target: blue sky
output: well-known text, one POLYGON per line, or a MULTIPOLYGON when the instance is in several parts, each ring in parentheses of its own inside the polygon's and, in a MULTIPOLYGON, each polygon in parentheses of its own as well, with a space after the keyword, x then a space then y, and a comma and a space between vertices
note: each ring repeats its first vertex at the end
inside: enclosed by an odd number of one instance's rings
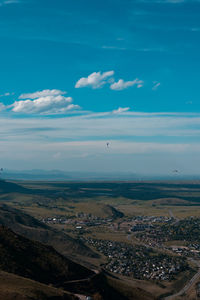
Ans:
POLYGON ((0 149, 2 166, 9 169, 29 169, 34 168, 91 171, 141 172, 150 174, 157 173, 170 174, 171 170, 178 168, 184 174, 198 174, 200 161, 198 155, 200 148, 199 138, 200 128, 199 76, 200 70, 200 0, 105 0, 100 1, 88 0, 65 1, 23 0, 0 0, 0 125, 0 149), (110 141, 110 148, 106 149, 106 141, 110 141))

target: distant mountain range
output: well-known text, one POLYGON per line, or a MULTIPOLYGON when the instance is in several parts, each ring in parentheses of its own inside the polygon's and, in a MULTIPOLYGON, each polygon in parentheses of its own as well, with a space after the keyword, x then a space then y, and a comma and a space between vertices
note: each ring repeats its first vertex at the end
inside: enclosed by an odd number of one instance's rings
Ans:
POLYGON ((125 180, 123 181, 134 180, 138 181, 153 180, 200 180, 200 175, 189 175, 181 174, 181 172, 173 173, 173 172, 166 175, 152 175, 138 174, 130 172, 82 172, 54 170, 43 170, 37 169, 16 171, 18 170, 8 170, 6 169, 2 172, 1 177, 2 179, 19 180, 29 180, 42 181, 40 180, 49 181, 104 181, 125 180))
POLYGON ((2 178, 4 179, 23 180, 41 180, 62 181, 69 180, 67 181, 81 180, 85 181, 86 180, 107 180, 114 179, 118 180, 125 179, 135 179, 138 177, 134 174, 128 173, 120 173, 120 174, 112 172, 108 173, 82 172, 70 172, 58 170, 43 170, 36 169, 32 170, 24 170, 20 171, 10 170, 4 170, 2 174, 2 178))

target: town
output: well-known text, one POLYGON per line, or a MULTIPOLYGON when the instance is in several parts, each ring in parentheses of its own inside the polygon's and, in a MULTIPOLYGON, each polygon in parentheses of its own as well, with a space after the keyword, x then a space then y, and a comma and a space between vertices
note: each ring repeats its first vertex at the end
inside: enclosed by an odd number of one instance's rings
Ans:
POLYGON ((111 272, 133 277, 142 280, 146 279, 151 280, 173 280, 175 275, 189 267, 186 260, 181 258, 157 252, 150 248, 143 246, 134 246, 123 243, 118 242, 114 242, 103 240, 97 240, 90 238, 86 239, 82 238, 82 242, 83 241, 94 247, 101 253, 108 258, 108 260, 105 266, 105 269, 111 272))
POLYGON ((112 217, 98 217, 90 213, 79 212, 73 215, 58 215, 42 218, 41 221, 52 226, 60 226, 78 238, 84 243, 94 249, 106 258, 106 262, 100 266, 104 269, 109 272, 126 276, 141 280, 151 280, 159 282, 164 281, 172 281, 182 272, 190 269, 189 263, 189 259, 200 260, 200 242, 197 237, 196 233, 200 232, 200 218, 195 218, 191 217, 179 220, 171 216, 149 216, 141 215, 137 216, 116 218, 112 217), (111 236, 110 240, 98 236, 98 230, 105 232, 110 232, 111 236), (128 242, 112 240, 112 234, 121 235, 128 242))

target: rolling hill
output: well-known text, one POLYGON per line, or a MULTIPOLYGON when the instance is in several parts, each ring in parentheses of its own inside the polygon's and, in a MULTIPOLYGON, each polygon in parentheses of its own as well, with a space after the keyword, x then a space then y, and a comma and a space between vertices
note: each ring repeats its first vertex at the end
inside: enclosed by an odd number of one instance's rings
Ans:
POLYGON ((24 187, 21 187, 23 186, 16 184, 18 183, 8 182, 4 180, 0 180, 0 191, 1 195, 3 193, 27 193, 30 191, 24 187))
POLYGON ((0 204, 0 224, 5 226, 11 229, 15 232, 33 240, 52 246, 59 252, 67 256, 76 256, 76 254, 85 256, 90 257, 99 257, 95 253, 82 243, 72 238, 66 234, 53 228, 48 226, 29 215, 23 212, 8 205, 0 204))
POLYGON ((47 284, 51 284, 55 285, 62 286, 65 281, 76 280, 84 279, 93 275, 93 272, 89 270, 82 266, 75 263, 58 253, 54 248, 26 238, 22 236, 15 233, 9 229, 3 226, 0 226, 0 269, 4 271, 28 278, 47 284))
POLYGON ((73 262, 60 254, 51 247, 26 238, 1 225, 0 228, 0 299, 15 300, 76 300, 75 294, 90 295, 95 299, 102 300, 130 300, 132 299, 139 300, 141 295, 147 300, 153 299, 151 295, 142 290, 132 289, 127 296, 127 287, 120 286, 119 283, 113 281, 112 279, 108 280, 104 273, 96 274, 88 269, 78 264, 73 262))

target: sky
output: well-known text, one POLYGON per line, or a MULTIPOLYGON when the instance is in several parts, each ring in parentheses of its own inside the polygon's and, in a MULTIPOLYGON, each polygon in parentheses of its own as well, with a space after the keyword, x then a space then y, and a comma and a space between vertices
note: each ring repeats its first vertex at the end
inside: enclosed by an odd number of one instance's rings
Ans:
POLYGON ((170 174, 177 168, 181 174, 199 174, 200 164, 200 101, 199 97, 200 63, 200 0, 194 0, 57 0, 0 0, 0 164, 3 168, 19 170, 30 169, 58 169, 66 171, 97 172, 127 172, 149 174, 170 174))

